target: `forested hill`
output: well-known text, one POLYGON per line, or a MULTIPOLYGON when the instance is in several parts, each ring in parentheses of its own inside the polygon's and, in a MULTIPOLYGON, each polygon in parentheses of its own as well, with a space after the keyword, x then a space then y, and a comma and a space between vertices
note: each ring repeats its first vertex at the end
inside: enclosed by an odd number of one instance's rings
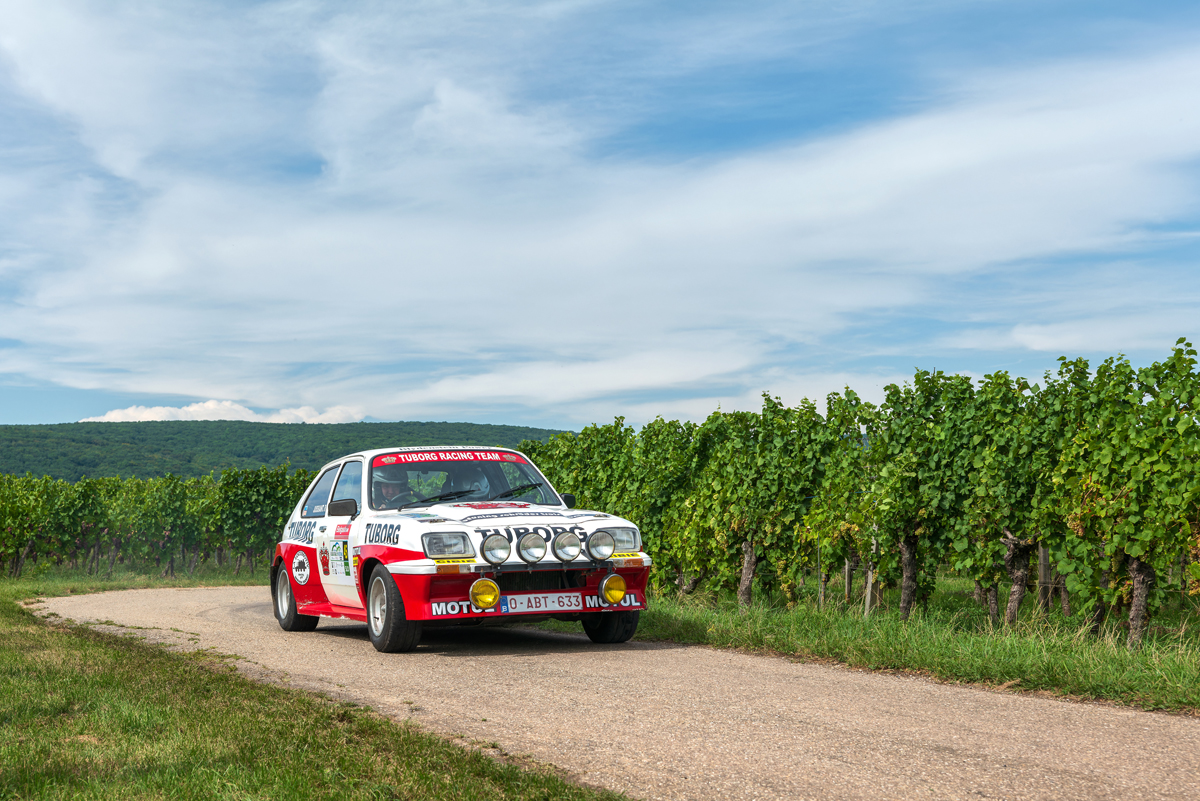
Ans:
POLYGON ((558 431, 516 426, 434 422, 355 423, 343 424, 285 424, 232 421, 168 421, 117 423, 75 423, 48 425, 0 425, 0 473, 46 475, 73 481, 81 477, 120 476, 152 477, 170 473, 183 477, 199 476, 225 467, 254 468, 289 463, 295 468, 317 469, 330 460, 347 453, 379 447, 453 444, 514 447, 524 439, 545 440, 558 431))

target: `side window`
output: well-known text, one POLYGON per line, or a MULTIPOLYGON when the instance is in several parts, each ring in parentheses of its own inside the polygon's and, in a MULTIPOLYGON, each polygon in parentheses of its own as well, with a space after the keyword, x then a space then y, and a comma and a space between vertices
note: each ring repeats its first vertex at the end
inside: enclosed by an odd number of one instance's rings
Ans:
POLYGON ((336 476, 338 468, 334 467, 326 471, 320 478, 306 500, 302 509, 302 517, 307 518, 324 517, 330 494, 336 476))
POLYGON ((331 501, 350 499, 356 500, 360 511, 363 507, 361 493, 363 466, 362 461, 352 461, 346 463, 335 488, 331 501))

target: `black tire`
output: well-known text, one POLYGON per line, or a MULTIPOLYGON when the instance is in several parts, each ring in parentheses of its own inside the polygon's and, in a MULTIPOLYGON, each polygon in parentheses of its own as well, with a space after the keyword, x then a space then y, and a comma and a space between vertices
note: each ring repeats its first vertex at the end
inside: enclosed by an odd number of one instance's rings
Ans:
POLYGON ((640 611, 628 612, 589 613, 581 615, 584 631, 592 642, 600 644, 608 644, 625 642, 632 638, 637 628, 640 616, 640 611))
POLYGON ((297 605, 292 589, 286 564, 280 563, 277 568, 272 583, 272 593, 274 612, 279 624, 283 630, 291 632, 311 632, 317 627, 320 617, 298 614, 297 605))
POLYGON ((422 636, 422 622, 406 620, 403 601, 393 576, 384 565, 376 565, 371 574, 366 591, 368 632, 372 643, 378 651, 386 653, 407 652, 416 648, 422 636))

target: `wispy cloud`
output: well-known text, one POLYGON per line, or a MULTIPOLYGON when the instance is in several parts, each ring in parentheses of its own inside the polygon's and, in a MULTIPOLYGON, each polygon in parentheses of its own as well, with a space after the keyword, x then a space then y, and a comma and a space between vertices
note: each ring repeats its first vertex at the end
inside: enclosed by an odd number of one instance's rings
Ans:
POLYGON ((766 4, 752 15, 707 9, 697 18, 658 11, 625 51, 609 34, 629 28, 622 6, 602 3, 369 5, 348 12, 313 2, 156 11, 64 4, 8 5, 0 40, 0 111, 28 124, 25 146, 51 135, 48 156, 0 147, 0 336, 22 344, 0 350, 0 373, 70 386, 203 400, 197 404, 115 410, 116 417, 222 414, 310 420, 329 416, 507 418, 558 425, 673 408, 694 416, 718 403, 755 406, 761 390, 822 396, 853 379, 871 387, 934 354, 962 369, 987 372, 976 354, 1167 346, 1190 318, 1120 297, 1134 275, 1106 282, 1106 307, 1090 284, 1043 286, 1034 303, 1003 280, 1017 270, 1069 275, 1061 260, 1155 259, 1163 285, 1190 277, 1153 255, 1165 225, 1195 223, 1198 199, 1200 36, 1099 57, 1083 55, 1003 70, 985 65, 945 80, 935 68, 913 78, 906 110, 882 109, 841 130, 699 155, 609 150, 613 133, 677 111, 663 95, 678 76, 789 59, 796 70, 836 58, 840 44, 892 22, 881 6, 796 17, 792 4, 766 4), (614 89, 613 73, 642 76, 624 100, 614 89), (554 83, 555 71, 575 76, 576 97, 554 83), (902 329, 898 321, 922 317, 938 326, 902 329), (602 52, 567 52, 602 40, 602 52))
POLYGON ((151 407, 135 406, 111 411, 99 416, 85 418, 79 422, 123 422, 181 420, 231 420, 279 423, 334 423, 357 422, 363 419, 361 412, 347 407, 334 407, 321 412, 309 406, 266 413, 259 413, 239 404, 228 401, 209 400, 180 407, 160 406, 151 407))

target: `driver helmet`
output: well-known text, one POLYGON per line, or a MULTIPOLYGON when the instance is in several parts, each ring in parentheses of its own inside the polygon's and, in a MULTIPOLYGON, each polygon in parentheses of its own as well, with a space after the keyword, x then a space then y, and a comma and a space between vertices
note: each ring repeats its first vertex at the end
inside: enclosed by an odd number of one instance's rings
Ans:
POLYGON ((408 482, 407 471, 400 465, 385 465, 374 469, 372 476, 372 483, 373 491, 377 496, 381 493, 383 485, 391 485, 402 490, 408 489, 408 482))
POLYGON ((489 482, 481 469, 477 468, 466 468, 456 474, 454 483, 455 489, 462 490, 471 490, 476 492, 487 493, 489 489, 489 482))

